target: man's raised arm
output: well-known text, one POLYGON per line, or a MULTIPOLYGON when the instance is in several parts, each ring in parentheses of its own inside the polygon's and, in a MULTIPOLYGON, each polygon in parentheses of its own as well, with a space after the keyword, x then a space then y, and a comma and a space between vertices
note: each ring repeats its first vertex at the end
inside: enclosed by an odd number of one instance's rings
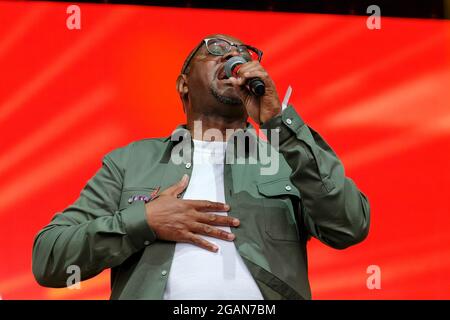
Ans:
MULTIPOLYGON (((269 120, 260 127, 269 130, 279 128, 279 149, 292 169, 291 180, 301 193, 303 206, 302 214, 305 225, 311 235, 333 248, 342 249, 360 242, 365 239, 368 233, 370 218, 370 212, 369 203, 365 195, 360 191, 352 180, 346 177, 343 165, 329 145, 322 139, 320 135, 307 126, 291 105, 279 115, 269 120)), ((271 135, 267 134, 269 140, 271 135)))

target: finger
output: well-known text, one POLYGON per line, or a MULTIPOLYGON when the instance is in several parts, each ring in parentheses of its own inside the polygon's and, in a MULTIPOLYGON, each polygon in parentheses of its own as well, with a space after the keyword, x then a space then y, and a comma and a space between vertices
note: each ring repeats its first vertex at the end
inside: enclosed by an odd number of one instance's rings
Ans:
POLYGON ((167 195, 176 196, 184 191, 188 185, 189 177, 186 173, 185 175, 183 175, 182 179, 165 190, 160 194, 164 195, 167 195))
POLYGON ((196 222, 191 225, 191 231, 198 234, 201 234, 229 241, 231 241, 235 239, 235 235, 232 233, 227 232, 218 228, 216 228, 207 224, 199 223, 196 222))
POLYGON ((193 208, 200 211, 209 211, 211 212, 218 211, 222 212, 229 211, 230 207, 229 205, 222 203, 218 202, 214 202, 206 200, 183 200, 184 203, 189 205, 193 208))
POLYGON ((242 76, 245 72, 247 72, 251 70, 257 70, 264 71, 266 70, 262 67, 263 66, 259 64, 247 63, 249 64, 244 64, 237 70, 237 74, 238 76, 242 76))
POLYGON ((192 233, 188 233, 187 236, 186 242, 191 243, 205 249, 209 251, 216 252, 218 251, 218 246, 206 240, 199 236, 192 233))
POLYGON ((238 87, 240 87, 247 83, 248 80, 252 78, 258 78, 262 79, 266 82, 269 78, 269 77, 268 73, 263 69, 259 68, 252 68, 243 71, 239 70, 240 71, 238 77, 230 77, 229 80, 233 86, 238 87))
POLYGON ((243 85, 243 83, 244 85, 246 81, 247 80, 241 77, 236 78, 234 77, 230 77, 229 79, 232 85, 236 87, 239 87, 243 85))
POLYGON ((247 68, 252 67, 259 66, 263 67, 262 66, 259 62, 260 61, 255 60, 251 60, 251 61, 246 62, 240 65, 239 64, 239 69, 247 68))
POLYGON ((240 222, 239 219, 229 216, 224 216, 210 213, 198 212, 196 213, 197 221, 206 224, 220 226, 231 226, 235 227, 239 226, 240 222))
POLYGON ((268 78, 268 74, 266 71, 262 70, 255 69, 251 69, 251 70, 246 71, 240 75, 241 77, 245 81, 249 79, 254 78, 266 79, 268 78))

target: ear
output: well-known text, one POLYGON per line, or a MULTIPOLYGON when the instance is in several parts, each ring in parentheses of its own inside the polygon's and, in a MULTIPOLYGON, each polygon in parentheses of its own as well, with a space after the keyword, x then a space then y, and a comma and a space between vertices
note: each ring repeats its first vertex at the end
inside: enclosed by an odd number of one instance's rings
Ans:
POLYGON ((185 107, 185 101, 187 98, 188 91, 187 78, 185 74, 180 74, 177 79, 176 82, 176 88, 178 92, 183 103, 183 108, 184 112, 186 112, 185 107))
POLYGON ((177 79, 176 84, 176 88, 180 95, 184 95, 188 93, 187 80, 187 78, 185 74, 180 74, 177 79))

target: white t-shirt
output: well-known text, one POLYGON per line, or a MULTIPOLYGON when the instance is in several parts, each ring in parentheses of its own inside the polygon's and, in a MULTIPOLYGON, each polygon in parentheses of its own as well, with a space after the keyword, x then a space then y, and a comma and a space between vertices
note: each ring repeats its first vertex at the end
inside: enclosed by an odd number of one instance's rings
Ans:
MULTIPOLYGON (((194 245, 186 243, 177 243, 164 295, 164 300, 242 300, 246 299, 262 301, 263 297, 255 281, 241 258, 233 241, 228 241, 201 235, 205 239, 219 246, 218 252, 214 253, 194 245)), ((193 168, 188 187, 184 195, 184 199, 199 200, 208 200, 218 202, 225 202, 224 189, 224 158, 226 147, 226 142, 207 142, 194 139, 193 168)), ((229 232, 230 227, 214 226, 229 232)), ((227 212, 215 212, 216 214, 227 215, 227 212)))

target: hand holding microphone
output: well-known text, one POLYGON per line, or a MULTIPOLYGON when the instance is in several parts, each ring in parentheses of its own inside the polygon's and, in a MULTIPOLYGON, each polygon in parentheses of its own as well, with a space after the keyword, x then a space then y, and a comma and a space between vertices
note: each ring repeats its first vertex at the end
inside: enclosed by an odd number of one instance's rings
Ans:
POLYGON ((266 122, 277 115, 281 113, 281 105, 274 82, 268 73, 258 61, 248 61, 241 56, 233 56, 224 63, 224 70, 231 83, 236 89, 248 114, 256 123, 261 124, 266 122))
MULTIPOLYGON (((239 56, 234 56, 227 61, 224 66, 225 72, 228 78, 232 77, 238 77, 237 73, 242 65, 247 62, 243 57, 239 56)), ((260 78, 256 77, 249 79, 247 83, 249 87, 251 92, 256 96, 261 96, 265 94, 265 84, 260 78)))

